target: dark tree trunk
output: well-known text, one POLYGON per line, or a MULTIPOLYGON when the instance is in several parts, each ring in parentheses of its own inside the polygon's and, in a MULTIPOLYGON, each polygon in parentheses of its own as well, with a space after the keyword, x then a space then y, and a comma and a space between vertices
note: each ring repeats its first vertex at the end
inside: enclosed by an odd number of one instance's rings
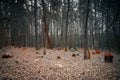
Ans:
POLYGON ((38 15, 37 10, 38 12, 37 7, 37 0, 34 0, 34 11, 35 23, 35 41, 36 45, 35 43, 36 47, 36 50, 40 50, 39 38, 39 34, 38 21, 37 23, 38 17, 37 19, 38 15))
POLYGON ((65 40, 65 51, 67 51, 67 49, 68 43, 67 45, 68 41, 67 43, 68 35, 68 20, 69 14, 70 4, 70 0, 68 0, 68 3, 66 16, 66 27, 65 40))
POLYGON ((90 54, 88 48, 88 23, 89 11, 89 0, 87 2, 87 11, 85 20, 84 33, 84 59, 89 59, 90 58, 90 54))
POLYGON ((46 13, 44 0, 42 0, 43 12, 43 19, 45 27, 45 31, 46 35, 47 38, 46 38, 48 46, 48 47, 52 49, 52 46, 49 34, 48 35, 49 29, 49 28, 47 24, 46 17, 46 13))

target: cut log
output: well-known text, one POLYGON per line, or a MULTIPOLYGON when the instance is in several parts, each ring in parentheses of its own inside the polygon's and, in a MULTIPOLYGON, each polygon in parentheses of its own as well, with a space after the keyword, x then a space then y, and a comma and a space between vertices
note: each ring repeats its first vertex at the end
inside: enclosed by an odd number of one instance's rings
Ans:
POLYGON ((113 55, 110 53, 106 53, 104 56, 105 63, 106 62, 113 62, 113 55))

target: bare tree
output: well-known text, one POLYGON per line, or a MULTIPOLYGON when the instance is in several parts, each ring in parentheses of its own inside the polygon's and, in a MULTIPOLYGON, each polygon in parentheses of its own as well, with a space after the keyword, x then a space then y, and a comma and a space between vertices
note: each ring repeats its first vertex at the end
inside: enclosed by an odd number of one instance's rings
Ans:
POLYGON ((39 38, 39 33, 38 20, 38 15, 37 4, 37 0, 34 0, 34 11, 35 23, 35 37, 36 43, 35 41, 36 45, 36 50, 39 50, 40 49, 39 38))
MULTIPOLYGON (((49 28, 47 24, 46 17, 46 9, 44 0, 42 0, 43 13, 43 19, 45 27, 44 26, 45 34, 45 39, 44 43, 46 46, 47 48, 47 46, 52 49, 52 46, 51 41, 49 35, 49 29, 48 31, 49 28)), ((44 49, 44 54, 46 54, 46 49, 44 49)))
POLYGON ((89 11, 89 0, 87 2, 87 8, 85 21, 84 32, 84 59, 89 59, 90 58, 90 54, 88 48, 88 23, 89 11))
POLYGON ((67 43, 68 35, 68 19, 69 15, 68 17, 69 13, 70 5, 70 0, 68 0, 68 4, 67 2, 68 6, 67 7, 66 20, 66 27, 65 40, 65 51, 67 51, 67 45, 68 41, 67 43))

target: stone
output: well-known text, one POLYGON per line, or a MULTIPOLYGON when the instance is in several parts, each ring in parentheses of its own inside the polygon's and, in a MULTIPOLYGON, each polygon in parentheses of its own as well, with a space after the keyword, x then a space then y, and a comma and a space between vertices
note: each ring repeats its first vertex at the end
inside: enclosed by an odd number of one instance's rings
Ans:
POLYGON ((71 52, 75 52, 76 50, 73 48, 70 49, 71 52))

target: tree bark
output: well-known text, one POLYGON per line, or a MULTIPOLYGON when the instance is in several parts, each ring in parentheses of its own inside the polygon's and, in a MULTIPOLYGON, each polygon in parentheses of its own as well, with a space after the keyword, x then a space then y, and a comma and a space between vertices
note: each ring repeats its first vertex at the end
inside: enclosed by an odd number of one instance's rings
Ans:
POLYGON ((51 48, 52 50, 53 47, 50 39, 49 32, 49 28, 46 21, 46 16, 45 5, 44 0, 42 0, 43 12, 43 19, 45 27, 45 31, 47 39, 46 37, 47 41, 48 44, 50 49, 51 48))
POLYGON ((68 0, 68 3, 66 16, 66 27, 65 40, 65 51, 67 51, 67 49, 68 43, 67 45, 68 41, 67 43, 68 33, 68 19, 70 6, 70 0, 68 0))
POLYGON ((38 15, 37 10, 38 12, 37 7, 37 0, 34 0, 34 12, 35 24, 35 39, 36 43, 35 41, 36 49, 36 50, 40 50, 39 37, 39 31, 38 24, 37 19, 38 21, 38 15))
POLYGON ((90 54, 88 48, 88 22, 89 10, 89 0, 87 2, 87 11, 85 20, 84 33, 84 59, 89 59, 90 58, 90 54))

